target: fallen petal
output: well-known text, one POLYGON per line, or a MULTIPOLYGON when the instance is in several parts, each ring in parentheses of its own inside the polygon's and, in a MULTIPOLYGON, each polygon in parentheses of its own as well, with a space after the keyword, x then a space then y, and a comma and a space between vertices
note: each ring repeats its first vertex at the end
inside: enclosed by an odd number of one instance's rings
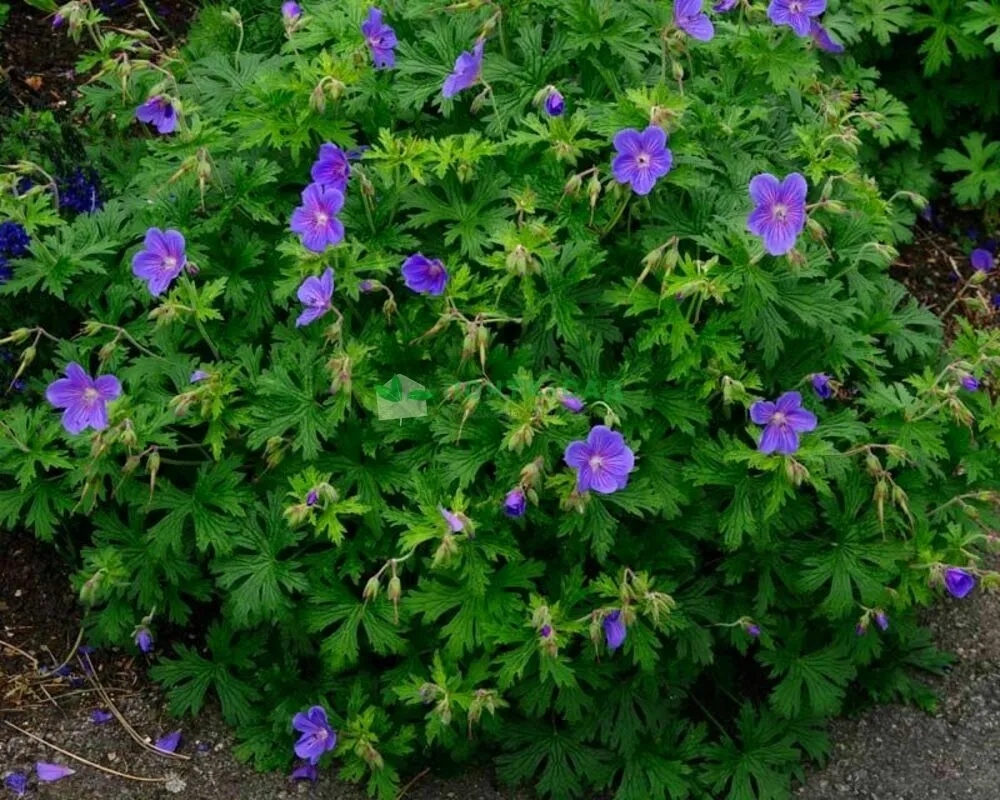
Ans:
POLYGON ((75 773, 74 769, 57 764, 45 762, 37 762, 36 767, 37 776, 40 781, 47 782, 52 782, 60 780, 75 773))
POLYGON ((181 731, 175 731, 162 737, 155 742, 155 745, 158 749, 172 753, 176 751, 181 739, 181 731))

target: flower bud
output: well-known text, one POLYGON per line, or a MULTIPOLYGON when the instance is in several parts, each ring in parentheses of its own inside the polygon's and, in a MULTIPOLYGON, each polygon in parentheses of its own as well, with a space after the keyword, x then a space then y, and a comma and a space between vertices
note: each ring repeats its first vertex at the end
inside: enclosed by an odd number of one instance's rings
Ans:
POLYGON ((21 359, 21 365, 22 369, 30 365, 33 361, 37 353, 37 349, 33 346, 29 346, 22 352, 21 359))
POLYGON ((0 343, 10 343, 19 344, 27 339, 31 332, 29 329, 23 327, 14 330, 5 338, 0 341, 0 343))
POLYGON ((564 194, 569 195, 574 195, 579 191, 582 186, 582 179, 579 174, 575 174, 569 178, 564 187, 564 194))
POLYGON ((439 545, 432 559, 432 566, 437 567, 448 563, 451 559, 458 551, 458 544, 455 538, 450 532, 443 536, 439 545))
POLYGON ((395 604, 398 603, 401 597, 402 591, 401 581, 399 577, 394 575, 389 581, 386 594, 388 599, 395 604))
POLYGON ((140 457, 137 455, 132 455, 127 458, 125 463, 122 468, 122 474, 128 475, 135 471, 140 464, 140 457))
POLYGON ((672 71, 673 79, 679 83, 683 80, 685 73, 683 66, 680 62, 674 61, 672 65, 672 71))
POLYGON ((587 185, 587 190, 589 201, 591 208, 595 208, 599 199, 602 187, 601 182, 596 175, 592 175, 587 185))
POLYGON ((363 598, 365 602, 374 601, 377 597, 381 587, 379 577, 374 576, 368 580, 363 590, 363 598))

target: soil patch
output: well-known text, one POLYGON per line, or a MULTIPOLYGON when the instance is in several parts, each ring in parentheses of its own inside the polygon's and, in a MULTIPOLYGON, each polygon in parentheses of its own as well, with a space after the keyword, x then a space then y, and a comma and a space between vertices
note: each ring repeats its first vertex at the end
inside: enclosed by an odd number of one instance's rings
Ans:
MULTIPOLYGON (((51 15, 30 6, 22 0, 13 0, 7 22, 0 30, 0 66, 7 75, 7 81, 0 80, 0 113, 12 113, 24 108, 70 109, 76 96, 75 88, 88 77, 78 75, 74 69, 77 59, 90 43, 83 33, 80 43, 75 43, 64 28, 53 29, 51 15)), ((187 29, 197 7, 195 0, 160 0, 145 3, 169 42, 187 29)), ((110 19, 109 25, 122 28, 150 28, 150 21, 137 0, 100 0, 94 4, 110 19)))

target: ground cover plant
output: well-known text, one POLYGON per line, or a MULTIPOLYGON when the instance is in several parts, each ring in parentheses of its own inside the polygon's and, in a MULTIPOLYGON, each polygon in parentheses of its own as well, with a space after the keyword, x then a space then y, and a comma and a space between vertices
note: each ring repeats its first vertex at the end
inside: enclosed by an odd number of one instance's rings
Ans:
POLYGON ((994 540, 998 413, 991 394, 1000 336, 966 327, 946 352, 937 323, 886 272, 923 199, 905 190, 886 198, 861 165, 861 148, 889 147, 911 135, 906 109, 842 49, 819 1, 702 5, 639 0, 454 4, 411 0, 378 6, 344 1, 206 7, 181 50, 162 46, 154 30, 116 29, 85 1, 59 7, 57 32, 92 40, 80 117, 101 182, 102 206, 66 212, 56 181, 26 155, 6 168, 0 206, 16 246, 0 296, 16 382, 0 425, 0 524, 29 526, 41 539, 85 538, 77 580, 92 644, 125 643, 150 657, 178 715, 217 701, 241 738, 240 755, 308 779, 329 768, 389 799, 403 776, 437 752, 463 763, 494 754, 500 776, 559 799, 610 786, 617 798, 785 797, 805 758, 824 756, 823 722, 854 696, 934 702, 908 670, 945 664, 915 620, 916 607, 997 583, 980 556, 994 540))

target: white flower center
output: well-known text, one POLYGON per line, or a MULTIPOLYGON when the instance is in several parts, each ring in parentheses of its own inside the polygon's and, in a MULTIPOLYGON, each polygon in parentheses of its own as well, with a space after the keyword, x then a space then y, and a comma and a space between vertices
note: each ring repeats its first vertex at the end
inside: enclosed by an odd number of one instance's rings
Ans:
POLYGON ((94 388, 88 388, 83 391, 82 398, 83 402, 88 405, 91 405, 99 399, 99 392, 94 388))
POLYGON ((798 14, 802 13, 802 4, 799 2, 791 2, 789 5, 789 11, 794 14, 798 14))
POLYGON ((322 212, 317 212, 315 216, 316 226, 326 226, 329 221, 329 217, 326 213, 322 212))
POLYGON ((787 424, 787 419, 786 415, 782 412, 775 412, 772 417, 771 420, 772 423, 779 426, 787 424))
POLYGON ((643 168, 648 167, 651 159, 649 155, 644 153, 637 156, 636 160, 637 166, 643 168))
POLYGON ((603 464, 603 458, 599 455, 593 455, 589 460, 589 465, 592 471, 596 471, 602 468, 603 464))
POLYGON ((779 203, 774 205, 772 213, 775 219, 780 222, 784 222, 788 215, 789 209, 785 204, 779 203))
POLYGON ((178 259, 172 256, 168 256, 163 259, 163 266, 165 270, 170 271, 174 270, 178 263, 178 259))

